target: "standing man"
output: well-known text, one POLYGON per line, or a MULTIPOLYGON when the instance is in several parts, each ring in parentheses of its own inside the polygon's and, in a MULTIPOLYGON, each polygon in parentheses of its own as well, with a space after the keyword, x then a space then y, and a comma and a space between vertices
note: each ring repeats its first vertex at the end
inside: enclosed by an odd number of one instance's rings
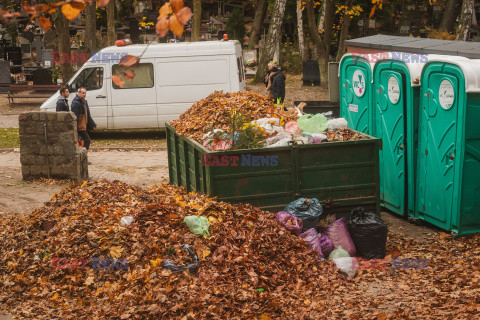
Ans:
POLYGON ((90 138, 88 134, 87 130, 93 130, 97 128, 97 126, 91 116, 86 98, 86 88, 82 87, 78 89, 77 95, 74 99, 71 106, 71 111, 76 115, 77 119, 77 126, 78 134, 84 141, 84 146, 88 151, 90 144, 90 138))
POLYGON ((68 98, 70 93, 68 88, 64 87, 63 86, 60 90, 60 96, 57 101, 56 106, 56 110, 57 112, 64 111, 69 112, 70 110, 68 104, 68 98))
POLYGON ((275 67, 275 68, 271 70, 275 72, 271 75, 272 89, 272 96, 276 105, 280 107, 283 106, 284 110, 287 110, 284 105, 285 95, 285 80, 286 78, 282 72, 280 71, 275 67))

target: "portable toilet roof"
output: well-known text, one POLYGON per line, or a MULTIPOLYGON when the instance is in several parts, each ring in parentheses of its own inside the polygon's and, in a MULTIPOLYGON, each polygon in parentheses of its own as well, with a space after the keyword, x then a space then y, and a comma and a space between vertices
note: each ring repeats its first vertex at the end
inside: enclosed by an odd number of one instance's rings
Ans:
POLYGON ((480 42, 455 41, 449 40, 407 37, 384 35, 379 34, 371 36, 348 40, 345 41, 348 53, 358 51, 366 53, 384 51, 391 51, 408 52, 424 54, 434 54, 460 56, 471 58, 480 58, 480 42))

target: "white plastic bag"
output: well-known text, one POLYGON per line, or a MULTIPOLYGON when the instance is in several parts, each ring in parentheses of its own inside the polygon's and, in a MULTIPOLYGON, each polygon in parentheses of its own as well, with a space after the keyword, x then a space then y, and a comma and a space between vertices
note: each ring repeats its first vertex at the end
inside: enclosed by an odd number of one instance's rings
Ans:
POLYGON ((121 221, 121 226, 125 227, 130 225, 133 221, 134 220, 133 216, 124 216, 123 218, 122 216, 120 223, 121 221))
POLYGON ((324 134, 315 134, 317 133, 310 135, 308 138, 308 144, 315 144, 320 143, 327 139, 327 136, 324 134))
POLYGON ((276 131, 278 132, 278 129, 277 129, 280 125, 280 120, 277 118, 262 118, 255 120, 251 121, 251 124, 264 128, 267 133, 272 133, 276 131))
POLYGON ((356 258, 354 257, 343 257, 341 258, 337 258, 333 259, 334 262, 336 266, 340 269, 341 273, 350 277, 353 278, 358 274, 358 262, 356 258))
POLYGON ((346 129, 348 128, 348 124, 345 118, 337 118, 335 119, 329 120, 327 121, 327 125, 329 130, 340 129, 346 129))

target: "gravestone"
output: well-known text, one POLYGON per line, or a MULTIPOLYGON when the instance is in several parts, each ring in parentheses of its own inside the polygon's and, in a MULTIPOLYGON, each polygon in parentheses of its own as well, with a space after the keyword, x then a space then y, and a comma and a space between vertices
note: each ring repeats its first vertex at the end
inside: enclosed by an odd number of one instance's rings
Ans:
POLYGON ((52 73, 50 69, 37 69, 32 72, 32 80, 34 85, 49 85, 53 84, 52 79, 52 73))
POLYGON ((37 61, 42 61, 41 51, 44 45, 44 42, 39 38, 41 37, 36 37, 35 41, 32 44, 36 51, 36 57, 37 61))
POLYGON ((23 59, 31 59, 31 45, 29 44, 21 44, 22 56, 23 59))
POLYGON ((133 18, 129 19, 130 38, 134 44, 139 43, 140 32, 138 23, 137 19, 133 18))
POLYGON ((13 63, 13 65, 20 66, 22 65, 22 54, 21 47, 7 47, 6 49, 7 57, 6 61, 7 60, 13 63))
POLYGON ((41 52, 41 60, 37 60, 42 62, 42 66, 46 68, 52 67, 53 65, 53 49, 43 49, 39 52, 41 52))
POLYGON ((0 93, 8 93, 10 84, 10 65, 8 61, 0 61, 0 93))
POLYGON ((309 60, 303 62, 303 85, 314 85, 319 86, 320 84, 320 74, 319 65, 317 60, 309 60))

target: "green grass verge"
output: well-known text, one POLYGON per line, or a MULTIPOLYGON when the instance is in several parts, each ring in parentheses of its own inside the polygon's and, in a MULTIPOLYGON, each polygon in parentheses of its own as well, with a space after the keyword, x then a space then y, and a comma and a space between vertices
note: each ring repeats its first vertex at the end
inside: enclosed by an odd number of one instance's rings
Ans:
MULTIPOLYGON (((93 148, 108 148, 113 147, 117 148, 128 147, 158 148, 162 147, 166 147, 166 135, 165 130, 149 130, 108 130, 93 132, 90 134, 92 139, 91 146, 93 148)), ((18 128, 2 128, 0 131, 0 149, 5 148, 20 148, 19 139, 18 128)))
POLYGON ((5 148, 19 148, 19 139, 18 128, 0 128, 0 149, 5 148))

